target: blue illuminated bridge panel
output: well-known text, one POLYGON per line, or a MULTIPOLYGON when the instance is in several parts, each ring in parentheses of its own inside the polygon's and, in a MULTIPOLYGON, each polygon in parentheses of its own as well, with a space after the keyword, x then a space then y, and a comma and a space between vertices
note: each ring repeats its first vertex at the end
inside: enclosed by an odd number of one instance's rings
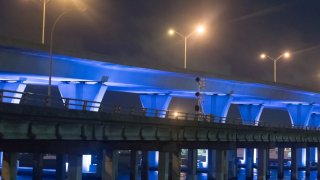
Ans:
MULTIPOLYGON (((62 82, 69 81, 83 81, 98 82, 104 79, 109 79, 104 83, 108 86, 108 90, 144 94, 148 93, 169 94, 175 97, 195 98, 194 94, 198 88, 195 78, 199 76, 205 81, 205 86, 203 93, 209 95, 215 94, 222 95, 229 94, 234 97, 232 103, 237 104, 262 104, 266 107, 275 108, 284 108, 288 104, 312 104, 315 106, 314 111, 317 112, 320 106, 320 93, 279 85, 219 78, 192 72, 175 72, 114 64, 112 63, 98 61, 94 58, 82 58, 70 56, 53 54, 53 84, 56 85, 62 82)), ((21 80, 28 84, 48 85, 49 63, 50 59, 47 52, 39 50, 16 48, 5 46, 0 46, 0 80, 21 80)))

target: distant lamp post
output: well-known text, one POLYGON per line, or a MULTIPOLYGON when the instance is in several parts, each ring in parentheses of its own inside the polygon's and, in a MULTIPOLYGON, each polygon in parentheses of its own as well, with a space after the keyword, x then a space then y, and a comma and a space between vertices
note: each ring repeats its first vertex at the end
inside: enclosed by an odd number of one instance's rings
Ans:
POLYGON ((43 10, 42 23, 42 37, 41 44, 44 45, 45 45, 45 31, 46 15, 46 7, 47 3, 51 0, 42 0, 43 5, 41 6, 43 6, 43 10))
POLYGON ((187 35, 185 35, 174 30, 175 29, 170 29, 168 32, 169 35, 173 35, 176 34, 183 38, 184 38, 184 69, 187 69, 187 41, 190 37, 196 33, 199 34, 203 34, 205 31, 205 27, 203 26, 198 26, 194 31, 187 35))
MULTIPOLYGON (((56 19, 53 25, 51 30, 50 43, 50 47, 49 54, 50 58, 49 67, 49 79, 48 92, 48 96, 49 100, 50 100, 52 93, 51 94, 52 86, 52 71, 53 59, 52 55, 53 51, 53 40, 55 29, 57 24, 64 16, 72 11, 74 11, 74 9, 69 9, 60 14, 56 19)), ((86 8, 83 8, 79 10, 82 12, 86 10, 86 8)))
POLYGON ((283 58, 287 59, 290 58, 291 54, 288 52, 286 52, 282 54, 276 58, 274 58, 264 53, 263 52, 260 56, 261 59, 269 59, 273 61, 274 65, 274 82, 278 81, 277 80, 277 64, 276 66, 277 61, 283 58))

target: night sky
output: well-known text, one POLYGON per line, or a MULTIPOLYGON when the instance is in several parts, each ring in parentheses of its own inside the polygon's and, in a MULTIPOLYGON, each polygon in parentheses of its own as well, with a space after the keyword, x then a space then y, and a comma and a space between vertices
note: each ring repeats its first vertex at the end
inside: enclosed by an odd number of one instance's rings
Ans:
MULTIPOLYGON (((57 26, 54 43, 55 48, 70 51, 82 51, 101 54, 120 64, 143 64, 143 66, 163 69, 170 68, 183 69, 183 39, 177 36, 171 37, 167 34, 168 28, 173 28, 182 33, 188 34, 199 24, 206 24, 206 33, 200 36, 194 36, 189 39, 188 54, 188 69, 195 71, 203 71, 242 79, 253 79, 259 81, 273 81, 273 66, 272 61, 263 61, 259 59, 259 53, 265 52, 272 56, 277 56, 287 50, 293 53, 290 60, 281 59, 278 63, 278 82, 320 90, 320 0, 314 0, 173 0, 51 0, 47 5, 47 17, 46 44, 49 45, 49 36, 52 25, 56 17, 67 9, 85 6, 87 10, 83 12, 73 11, 64 17, 57 26)), ((14 40, 41 44, 41 28, 42 8, 40 0, 0 0, 0 40, 14 39, 14 40)))

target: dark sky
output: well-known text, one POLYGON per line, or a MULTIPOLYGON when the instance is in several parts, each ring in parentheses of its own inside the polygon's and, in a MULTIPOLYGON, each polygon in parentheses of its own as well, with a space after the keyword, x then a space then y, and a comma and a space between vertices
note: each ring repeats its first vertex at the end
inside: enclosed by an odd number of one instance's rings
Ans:
MULTIPOLYGON (((167 0, 51 0, 47 6, 47 25, 46 36, 48 45, 50 30, 55 18, 68 8, 76 8, 73 1, 77 1, 88 8, 85 12, 74 11, 66 15, 57 26, 54 43, 55 48, 71 51, 85 51, 95 53, 104 54, 115 62, 122 64, 141 64, 145 66, 167 68, 165 67, 183 68, 183 39, 176 36, 170 38, 167 34, 168 28, 174 28, 178 31, 186 34, 192 31, 195 26, 202 23, 206 25, 206 33, 201 36, 194 36, 189 39, 188 54, 188 69, 196 71, 203 71, 227 75, 233 77, 269 81, 273 80, 273 65, 271 61, 260 61, 259 56, 260 52, 265 52, 272 56, 277 56, 287 49, 293 53, 291 60, 283 60, 278 62, 278 82, 311 88, 320 90, 320 0, 314 0, 167 0)), ((42 10, 40 0, 0 0, 0 39, 13 39, 36 43, 41 43, 41 22, 42 10)))

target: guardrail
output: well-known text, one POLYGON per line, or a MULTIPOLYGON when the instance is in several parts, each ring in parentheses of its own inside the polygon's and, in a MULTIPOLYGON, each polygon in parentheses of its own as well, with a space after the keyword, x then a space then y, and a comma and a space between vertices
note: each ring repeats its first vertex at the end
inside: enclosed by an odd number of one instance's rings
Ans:
POLYGON ((178 112, 170 110, 162 110, 146 108, 136 107, 128 107, 117 105, 102 103, 94 101, 78 99, 60 97, 43 95, 29 92, 20 92, 0 89, 0 103, 12 103, 12 100, 20 100, 20 104, 24 104, 29 105, 46 107, 63 108, 80 110, 85 111, 91 111, 112 113, 123 114, 128 114, 142 116, 180 120, 193 121, 201 121, 208 122, 229 124, 242 125, 254 126, 292 128, 296 129, 315 130, 320 130, 320 128, 310 127, 295 126, 275 125, 277 124, 271 125, 262 121, 257 122, 243 123, 241 118, 237 118, 219 117, 218 116, 192 113, 178 112))

